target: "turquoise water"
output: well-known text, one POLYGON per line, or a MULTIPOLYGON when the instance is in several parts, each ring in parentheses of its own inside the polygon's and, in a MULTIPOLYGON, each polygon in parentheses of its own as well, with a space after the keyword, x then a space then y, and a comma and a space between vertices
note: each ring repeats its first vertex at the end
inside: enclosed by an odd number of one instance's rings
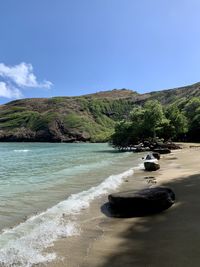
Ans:
POLYGON ((53 254, 44 254, 43 250, 51 245, 56 239, 77 234, 77 220, 76 216, 90 205, 91 201, 116 189, 121 183, 123 179, 133 174, 133 167, 138 166, 140 160, 132 153, 118 153, 106 144, 67 144, 63 143, 59 144, 45 143, 0 143, 0 227, 2 231, 0 235, 0 264, 3 266, 31 266, 35 264, 51 260, 57 257, 53 254), (63 220, 63 214, 68 217, 66 221, 63 220))

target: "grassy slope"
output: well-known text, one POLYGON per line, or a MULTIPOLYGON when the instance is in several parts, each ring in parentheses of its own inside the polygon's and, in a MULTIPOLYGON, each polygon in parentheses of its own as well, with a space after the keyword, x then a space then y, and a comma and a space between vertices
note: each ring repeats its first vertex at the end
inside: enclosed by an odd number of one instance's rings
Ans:
POLYGON ((187 99, 196 96, 200 96, 200 84, 194 84, 194 85, 181 88, 154 92, 140 95, 133 91, 124 89, 120 90, 115 90, 103 92, 77 97, 61 97, 33 99, 26 99, 13 101, 5 105, 0 106, 0 141, 62 141, 66 142, 81 141, 106 141, 112 133, 116 121, 125 118, 135 103, 142 104, 149 99, 157 99, 164 104, 169 104, 181 99, 187 99))

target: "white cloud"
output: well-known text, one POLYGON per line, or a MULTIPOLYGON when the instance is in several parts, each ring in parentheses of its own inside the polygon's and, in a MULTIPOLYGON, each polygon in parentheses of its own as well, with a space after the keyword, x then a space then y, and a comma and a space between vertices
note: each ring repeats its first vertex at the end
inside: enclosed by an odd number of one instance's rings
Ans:
POLYGON ((23 62, 19 64, 14 66, 7 66, 3 63, 0 63, 0 76, 5 77, 3 78, 8 78, 12 81, 18 86, 25 87, 46 88, 50 88, 52 85, 52 83, 48 81, 38 82, 36 77, 33 72, 33 68, 31 64, 28 64, 23 62))
POLYGON ((0 76, 3 80, 4 81, 0 81, 0 96, 1 96, 9 98, 19 98, 22 96, 21 89, 30 88, 45 88, 49 89, 53 85, 50 81, 46 81, 38 82, 36 77, 34 73, 33 72, 33 68, 31 64, 28 64, 23 62, 19 64, 14 66, 8 66, 3 63, 0 63, 0 76))
POLYGON ((19 98, 23 97, 23 96, 19 89, 13 87, 9 87, 5 82, 0 82, 0 97, 11 98, 19 99, 19 98))

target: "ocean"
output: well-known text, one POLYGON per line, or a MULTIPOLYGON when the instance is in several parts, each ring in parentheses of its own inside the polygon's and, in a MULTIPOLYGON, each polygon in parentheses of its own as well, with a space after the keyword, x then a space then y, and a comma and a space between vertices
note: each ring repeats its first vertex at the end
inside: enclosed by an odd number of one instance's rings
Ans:
POLYGON ((42 263, 46 263, 53 260, 57 257, 56 253, 45 251, 57 240, 80 234, 80 229, 78 216, 86 210, 94 200, 111 192, 116 191, 123 181, 134 174, 134 168, 141 168, 142 160, 137 155, 131 152, 119 153, 107 144, 96 144, 82 143, 78 144, 54 143, 0 143, 0 252, 0 266, 16 266, 27 267, 42 263))

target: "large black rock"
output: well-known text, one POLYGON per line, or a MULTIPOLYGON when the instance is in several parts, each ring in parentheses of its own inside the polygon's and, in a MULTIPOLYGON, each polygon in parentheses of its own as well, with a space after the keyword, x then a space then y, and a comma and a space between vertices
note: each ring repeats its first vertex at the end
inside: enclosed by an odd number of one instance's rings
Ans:
POLYGON ((110 208, 111 215, 115 217, 126 217, 143 216, 161 212, 167 209, 173 205, 175 201, 175 195, 173 191, 169 188, 161 187, 152 187, 154 188, 149 188, 138 191, 128 191, 111 194, 108 197, 110 208))
POLYGON ((155 171, 159 169, 160 169, 160 165, 156 162, 150 161, 145 161, 144 164, 145 170, 148 171, 155 171))

